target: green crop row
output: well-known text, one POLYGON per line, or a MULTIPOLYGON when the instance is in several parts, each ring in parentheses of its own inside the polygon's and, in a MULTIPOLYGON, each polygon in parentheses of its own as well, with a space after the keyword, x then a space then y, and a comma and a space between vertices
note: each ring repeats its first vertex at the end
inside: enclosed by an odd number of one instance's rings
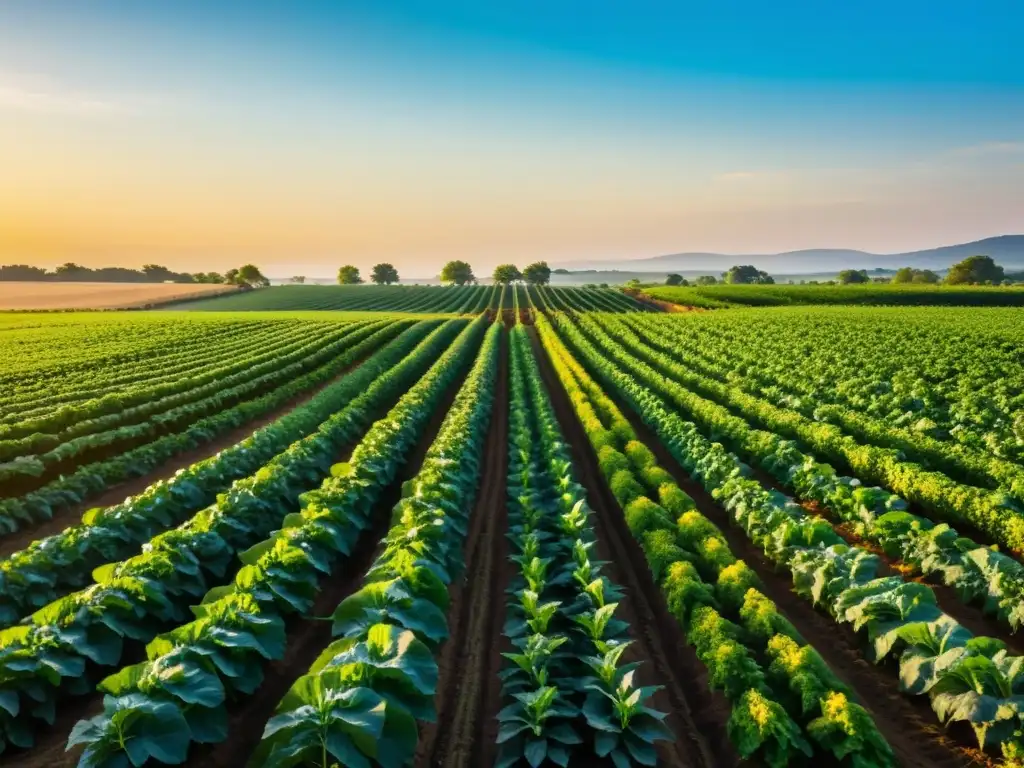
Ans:
POLYGON ((720 444, 709 441, 692 422, 687 422, 653 393, 664 375, 636 360, 619 343, 599 329, 588 327, 585 336, 563 319, 559 325, 599 379, 619 393, 656 432, 682 466, 712 494, 767 557, 791 572, 796 592, 830 614, 837 623, 849 624, 868 641, 866 653, 874 663, 893 656, 898 664, 900 690, 910 695, 926 695, 941 723, 963 722, 972 726, 980 748, 1001 748, 1007 758, 1023 755, 1020 734, 1023 725, 1020 704, 1024 699, 1024 658, 1011 656, 1001 640, 973 635, 939 608, 933 591, 924 584, 909 582, 898 576, 876 578, 880 558, 859 547, 847 546, 826 520, 812 516, 782 494, 769 491, 746 475, 744 465, 720 444), (594 338, 599 349, 585 337, 594 338))
POLYGON ((516 572, 509 590, 508 615, 504 633, 516 650, 505 654, 502 695, 506 705, 499 714, 497 767, 505 768, 525 764, 535 768, 546 762, 566 767, 574 753, 610 759, 618 766, 656 764, 655 742, 674 738, 663 722, 665 715, 647 705, 656 688, 640 686, 634 676, 638 665, 622 660, 629 645, 629 625, 614 616, 623 592, 601 573, 602 563, 592 558, 596 542, 583 489, 573 476, 572 464, 523 327, 518 325, 511 331, 511 375, 508 489, 509 533, 516 572))
POLYGON ((728 726, 730 739, 743 759, 755 756, 771 766, 785 766, 814 754, 811 748, 839 759, 850 756, 852 765, 894 766, 894 756, 867 711, 850 699, 850 693, 759 588, 759 580, 746 564, 735 558, 718 528, 695 508, 694 503, 640 441, 624 416, 570 353, 546 318, 536 319, 541 339, 594 449, 601 470, 624 512, 626 523, 645 554, 654 577, 685 634, 708 669, 711 686, 722 691, 733 707, 728 726))
MULTIPOLYGON (((196 611, 198 618, 154 639, 147 647, 148 661, 124 668, 99 684, 105 695, 103 713, 76 725, 68 745, 86 744, 79 764, 98 768, 129 760, 136 766, 153 757, 171 765, 185 761, 191 743, 216 743, 228 737, 227 704, 259 689, 264 662, 282 658, 286 652, 285 617, 310 612, 321 580, 331 575, 355 548, 384 489, 392 484, 447 390, 472 360, 484 324, 477 320, 383 418, 372 426, 346 463, 335 466, 320 488, 303 495, 301 512, 286 516, 280 530, 240 555, 244 565, 230 585, 211 590, 196 611)), ((430 601, 447 588, 436 586, 447 556, 457 555, 465 528, 457 523, 442 527, 446 510, 458 521, 476 488, 481 426, 486 426, 496 364, 498 330, 495 326, 485 341, 479 357, 408 494, 395 510, 396 524, 385 539, 389 547, 370 572, 373 576, 363 589, 343 601, 334 615, 335 627, 351 655, 355 637, 383 646, 390 642, 389 625, 418 630, 435 643, 445 634, 444 608, 430 601), (428 559, 431 567, 415 564, 428 559)), ((385 728, 415 740, 415 729, 394 710, 403 697, 389 697, 396 684, 395 673, 384 673, 383 698, 373 692, 373 674, 337 676, 327 672, 300 677, 284 700, 281 711, 270 721, 258 761, 261 766, 293 764, 297 759, 316 764, 325 747, 335 760, 349 764, 368 734, 375 738, 371 755, 387 766, 400 764, 387 758, 400 750, 376 745, 385 728), (331 683, 357 678, 349 690, 330 691, 331 683)), ((408 662, 419 660, 418 649, 397 639, 408 662)), ((382 668, 403 667, 393 656, 379 662, 382 668)))
POLYGON ((121 659, 125 639, 146 643, 167 626, 180 623, 186 614, 184 603, 232 574, 236 555, 271 534, 300 496, 326 474, 340 449, 367 429, 379 410, 395 400, 442 354, 465 322, 451 320, 436 329, 392 369, 381 373, 367 389, 310 435, 296 442, 245 481, 237 482, 213 504, 183 524, 151 539, 137 556, 96 569, 93 586, 59 599, 33 614, 24 624, 0 632, 0 697, 7 705, 0 713, 0 743, 31 746, 33 718, 52 721, 54 708, 60 698, 89 691, 88 665, 115 666, 121 659))
MULTIPOLYGON (((102 563, 125 558, 138 551, 139 546, 161 531, 180 523, 189 515, 217 501, 218 495, 233 488, 294 442, 317 432, 316 428, 359 396, 377 377, 399 363, 437 323, 433 321, 411 327, 405 321, 367 327, 361 335, 365 337, 337 359, 342 368, 378 348, 405 328, 404 333, 371 357, 355 371, 334 382, 309 401, 235 445, 179 471, 174 477, 151 485, 141 493, 111 507, 88 510, 81 523, 35 542, 0 562, 0 624, 10 625, 26 614, 87 583, 91 570, 102 563)), ((34 494, 47 517, 55 503, 41 494, 34 494)), ((30 496, 19 500, 23 511, 34 499, 30 496)))

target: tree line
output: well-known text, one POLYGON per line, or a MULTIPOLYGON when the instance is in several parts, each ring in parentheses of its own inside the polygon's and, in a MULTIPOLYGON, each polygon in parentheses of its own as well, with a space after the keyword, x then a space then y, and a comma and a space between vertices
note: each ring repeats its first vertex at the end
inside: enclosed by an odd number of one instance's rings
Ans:
MULTIPOLYGON (((840 271, 835 280, 824 281, 828 284, 841 284, 845 285, 873 283, 916 284, 937 284, 941 282, 952 285, 992 285, 1009 284, 1024 279, 1024 274, 1008 274, 988 256, 976 254, 952 266, 944 279, 932 270, 903 267, 897 270, 893 276, 875 275, 864 269, 858 270, 849 269, 840 271)), ((711 275, 698 276, 692 283, 678 274, 668 274, 665 284, 671 286, 700 286, 713 285, 721 282, 725 284, 774 284, 775 280, 768 274, 751 265, 732 267, 729 271, 722 273, 721 280, 711 275)), ((878 268, 875 272, 885 272, 878 268)), ((809 281, 814 285, 819 281, 809 281)))
MULTIPOLYGON (((496 267, 492 274, 492 282, 504 284, 522 281, 535 285, 544 285, 549 282, 552 271, 546 262, 542 261, 530 264, 521 271, 515 264, 503 264, 496 267)), ((470 264, 460 260, 451 260, 444 265, 439 276, 442 283, 458 285, 477 284, 477 279, 470 264)), ((401 281, 397 270, 391 263, 381 263, 373 266, 370 275, 370 282, 380 285, 389 285, 401 281)), ((343 265, 338 271, 337 282, 342 285, 354 285, 364 283, 359 269, 353 265, 343 265)), ((291 282, 304 283, 305 277, 294 277, 291 282)))
POLYGON ((164 283, 197 283, 235 285, 250 288, 267 286, 270 282, 255 265, 249 264, 222 273, 214 272, 175 272, 162 265, 148 264, 138 270, 120 267, 103 267, 94 269, 72 262, 67 262, 57 267, 51 272, 44 268, 22 264, 0 265, 0 281, 87 282, 164 283))

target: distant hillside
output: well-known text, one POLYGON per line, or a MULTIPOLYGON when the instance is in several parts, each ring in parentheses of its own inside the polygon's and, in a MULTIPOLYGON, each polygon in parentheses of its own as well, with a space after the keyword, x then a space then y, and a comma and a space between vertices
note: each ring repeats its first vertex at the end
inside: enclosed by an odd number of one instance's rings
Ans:
POLYGON ((884 268, 893 269, 903 266, 936 269, 944 269, 968 256, 979 254, 989 255, 1001 265, 1013 269, 1024 268, 1024 235, 1004 235, 967 243, 911 252, 891 254, 876 254, 852 249, 813 249, 761 255, 736 255, 713 253, 680 253, 640 259, 627 259, 600 261, 581 261, 552 264, 552 268, 562 268, 572 270, 616 270, 633 272, 700 271, 717 274, 736 264, 753 264, 759 268, 774 274, 827 273, 849 268, 866 269, 884 268))

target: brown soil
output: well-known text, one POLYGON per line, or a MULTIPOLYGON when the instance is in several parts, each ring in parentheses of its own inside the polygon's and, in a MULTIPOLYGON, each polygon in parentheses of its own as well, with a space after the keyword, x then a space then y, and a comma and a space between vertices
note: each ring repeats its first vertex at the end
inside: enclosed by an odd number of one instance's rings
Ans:
POLYGON ((229 286, 208 284, 54 282, 39 282, 28 281, 0 283, 0 310, 12 311, 21 310, 112 309, 143 308, 191 297, 199 298, 233 292, 238 289, 229 286))
POLYGON ((635 289, 625 289, 624 292, 640 303, 666 313, 678 313, 701 312, 707 311, 706 309, 694 306, 677 304, 652 297, 647 294, 635 289))
POLYGON ((620 509, 598 468, 596 457, 568 397, 538 341, 535 330, 529 329, 544 380, 563 431, 571 447, 577 477, 587 490, 587 499, 594 512, 593 522, 598 539, 598 556, 610 560, 605 572, 611 580, 624 588, 628 597, 620 603, 620 617, 629 622, 634 632, 633 660, 644 662, 639 671, 643 684, 659 684, 665 686, 652 700, 653 707, 669 714, 666 722, 676 736, 676 741, 659 749, 661 763, 671 766, 734 766, 740 762, 727 737, 726 726, 730 709, 724 699, 709 689, 706 670, 684 639, 678 624, 669 611, 647 565, 641 550, 629 532, 620 509))
POLYGON ((360 365, 361 360, 345 368, 328 381, 292 398, 278 408, 243 425, 217 436, 212 440, 185 452, 178 454, 159 467, 147 473, 110 487, 100 493, 77 504, 55 511, 53 517, 0 538, 0 558, 6 558, 37 540, 60 532, 70 525, 78 524, 82 515, 89 509, 117 505, 128 497, 138 494, 154 483, 171 478, 179 470, 206 459, 246 438, 254 432, 280 418, 292 410, 308 402, 321 391, 352 371, 360 365))
POLYGON ((912 768, 934 768, 940 766, 968 766, 985 764, 985 759, 976 749, 966 748, 945 733, 938 723, 925 697, 909 697, 899 693, 896 669, 887 665, 875 666, 867 661, 862 653, 863 644, 848 625, 839 625, 792 590, 788 574, 776 571, 774 566, 746 537, 743 531, 732 525, 729 516, 714 500, 674 459, 658 438, 624 402, 616 401, 640 438, 655 454, 659 462, 694 501, 698 509, 721 529, 735 556, 744 560, 760 577, 764 594, 776 603, 779 609, 794 625, 804 638, 824 659, 832 670, 853 692, 858 701, 871 713, 877 726, 892 748, 900 764, 912 768))
POLYGON ((485 450, 485 459, 478 498, 473 510, 465 550, 466 576, 453 586, 449 613, 450 639, 444 644, 439 662, 440 673, 437 697, 437 723, 421 727, 420 740, 414 765, 421 767, 468 768, 493 765, 497 723, 494 717, 500 707, 500 682, 498 675, 502 664, 504 604, 504 593, 513 569, 507 558, 507 525, 506 502, 508 414, 508 378, 507 339, 503 336, 496 392, 485 450))
POLYGON ((260 742, 264 726, 278 704, 295 680, 307 672, 310 666, 331 642, 331 622, 316 617, 329 617, 341 601, 361 587, 366 573, 379 551, 379 545, 391 525, 391 511, 401 498, 401 485, 416 475, 468 373, 468 368, 453 383, 423 431, 395 481, 381 495, 371 516, 371 529, 363 532, 356 549, 350 557, 336 564, 336 576, 327 577, 308 616, 294 617, 289 621, 285 658, 266 665, 264 680, 254 695, 244 697, 228 707, 229 721, 229 738, 220 744, 194 746, 185 765, 194 768, 235 768, 245 764, 260 742))

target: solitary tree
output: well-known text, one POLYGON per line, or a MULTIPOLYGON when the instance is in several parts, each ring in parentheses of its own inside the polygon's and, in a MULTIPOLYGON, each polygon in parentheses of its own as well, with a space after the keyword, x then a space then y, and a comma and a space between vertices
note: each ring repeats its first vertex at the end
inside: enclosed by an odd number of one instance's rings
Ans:
POLYGON ((699 286, 715 285, 718 281, 714 276, 710 275, 703 275, 696 278, 696 284, 699 286))
POLYGON ((839 272, 838 277, 839 284, 858 284, 871 282, 866 270, 857 270, 847 269, 839 272))
POLYGON ((552 272, 546 261, 541 261, 530 264, 523 270, 522 275, 526 282, 533 285, 545 285, 549 283, 552 272))
POLYGON ((903 267, 896 272, 892 279, 892 283, 920 283, 925 284, 938 283, 940 279, 936 273, 930 270, 924 269, 916 269, 909 267, 903 267))
POLYGON ((245 264, 237 270, 234 278, 234 282, 239 285, 252 288, 269 286, 269 281, 262 273, 258 267, 252 264, 245 264))
POLYGON ((345 265, 339 268, 337 278, 337 282, 342 285, 350 285, 359 284, 363 282, 358 268, 352 265, 345 265))
POLYGON ((508 284, 515 281, 522 279, 522 275, 517 267, 512 264, 503 264, 496 267, 492 275, 492 279, 496 283, 508 284))
POLYGON ((472 268, 467 262, 459 260, 454 260, 446 263, 442 269, 440 275, 440 280, 444 283, 459 285, 463 285, 475 282, 476 279, 473 273, 472 268))
POLYGON ((682 276, 678 274, 672 274, 668 275, 664 283, 669 286, 678 286, 686 284, 686 282, 682 276))
POLYGON ((290 281, 295 284, 304 284, 306 279, 305 276, 299 275, 292 277, 290 281))
POLYGON ((989 256, 977 255, 968 258, 952 266, 946 277, 946 282, 950 284, 983 284, 987 283, 998 284, 1004 279, 1004 269, 994 263, 993 259, 989 256))
POLYGON ((751 265, 745 265, 743 266, 734 266, 727 272, 723 276, 723 282, 733 284, 773 284, 775 280, 767 273, 762 271, 751 265))
POLYGON ((381 284, 388 285, 399 282, 399 275, 397 270, 391 263, 380 263, 373 267, 371 275, 371 281, 376 284, 381 284))

